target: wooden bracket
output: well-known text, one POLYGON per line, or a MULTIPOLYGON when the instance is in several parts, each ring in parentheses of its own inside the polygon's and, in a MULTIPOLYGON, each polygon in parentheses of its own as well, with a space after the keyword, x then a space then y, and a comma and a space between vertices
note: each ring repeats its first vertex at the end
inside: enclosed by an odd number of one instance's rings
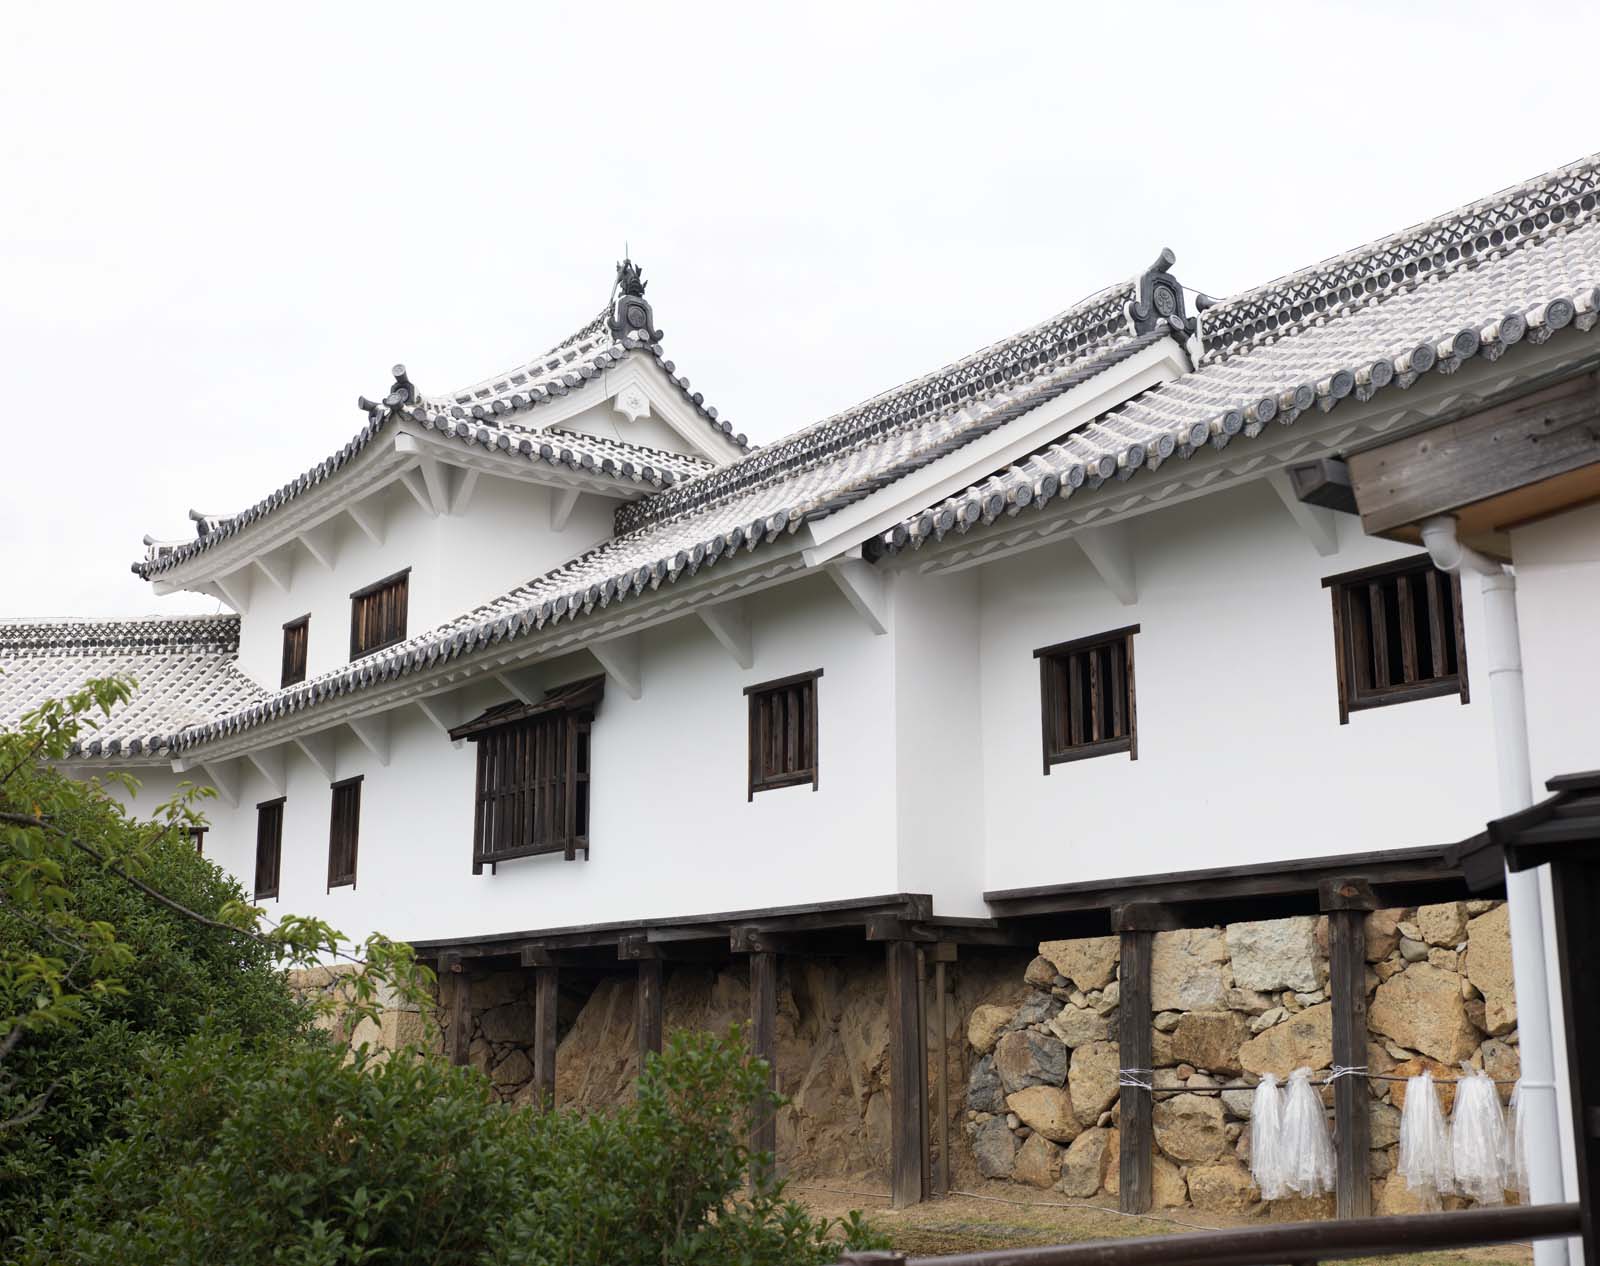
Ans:
POLYGON ((1135 931, 1175 931, 1183 925, 1176 912, 1171 906, 1152 903, 1131 903, 1112 907, 1111 914, 1111 927, 1114 932, 1135 931))
POLYGON ((1321 881, 1318 886, 1319 909, 1324 912, 1339 910, 1357 910, 1368 911, 1380 908, 1380 904, 1371 885, 1367 880, 1357 877, 1321 881))

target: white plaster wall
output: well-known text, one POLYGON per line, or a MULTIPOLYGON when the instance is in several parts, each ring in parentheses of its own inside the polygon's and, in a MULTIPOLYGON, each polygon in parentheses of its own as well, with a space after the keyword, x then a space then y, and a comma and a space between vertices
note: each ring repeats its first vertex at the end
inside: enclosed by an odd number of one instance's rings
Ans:
POLYGON ((1535 798, 1543 798, 1545 781, 1555 775, 1600 769, 1600 506, 1590 504, 1512 531, 1513 556, 1517 580, 1517 599, 1529 727, 1530 753, 1535 798))
POLYGON ((562 533, 551 531, 550 508, 557 489, 484 475, 463 515, 428 516, 404 487, 394 483, 381 494, 384 528, 382 545, 375 544, 347 515, 338 516, 335 566, 330 572, 299 544, 277 552, 276 566, 292 555, 287 594, 254 568, 249 604, 241 622, 240 668, 266 689, 277 690, 281 681, 283 624, 309 613, 308 678, 349 663, 350 593, 410 566, 407 631, 410 636, 453 618, 565 562, 611 534, 615 501, 590 494, 581 495, 562 533))
MULTIPOLYGON (((897 892, 892 763, 892 678, 889 638, 872 636, 826 579, 810 578, 751 599, 756 662, 742 670, 695 617, 646 633, 642 654, 644 693, 636 702, 611 682, 592 733, 593 788, 590 861, 537 857, 503 863, 496 874, 471 875, 474 748, 453 745, 412 706, 392 712, 391 759, 385 768, 343 730, 334 775, 364 775, 357 885, 326 891, 330 794, 327 776, 296 751, 289 752, 280 899, 268 911, 318 914, 352 937, 374 930, 409 939, 481 935, 591 923, 732 911, 897 892), (819 667, 825 670, 819 685, 820 786, 765 791, 747 801, 745 685, 819 667)), ((253 878, 255 804, 279 794, 249 767, 238 810, 217 807, 207 852, 249 884, 253 878)), ((599 668, 586 652, 553 665, 547 681, 592 674, 599 668)), ((466 714, 504 698, 485 685, 461 705, 466 714)))
POLYGON ((984 780, 982 760, 980 642, 980 572, 973 570, 952 575, 926 577, 904 572, 891 577, 894 660, 895 755, 899 889, 932 894, 937 914, 984 917, 984 780))
POLYGON ((1102 584, 1077 547, 1067 541, 982 568, 982 687, 988 889, 993 890, 1454 841, 1481 828, 1495 812, 1495 782, 1479 596, 1469 582, 1463 594, 1472 704, 1451 696, 1356 712, 1339 725, 1330 600, 1321 577, 1419 552, 1407 546, 1365 537, 1353 517, 1339 516, 1340 551, 1319 557, 1268 486, 1257 484, 1149 514, 1134 523, 1139 601, 1123 607, 1102 584), (1135 643, 1139 759, 1116 755, 1064 764, 1042 774, 1036 648, 1130 624, 1142 626, 1135 643))

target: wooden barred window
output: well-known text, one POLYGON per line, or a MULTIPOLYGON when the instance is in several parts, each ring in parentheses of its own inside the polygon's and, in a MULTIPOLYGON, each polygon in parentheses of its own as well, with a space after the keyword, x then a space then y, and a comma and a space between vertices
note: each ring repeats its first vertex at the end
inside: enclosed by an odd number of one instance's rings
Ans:
POLYGON ((1330 590, 1333 611, 1340 724, 1348 724, 1349 712, 1447 694, 1459 694, 1462 704, 1469 702, 1468 682, 1459 577, 1436 569, 1426 554, 1325 578, 1322 585, 1330 590))
POLYGON ((303 682, 306 678, 309 619, 309 614, 283 624, 283 646, 281 686, 285 687, 303 682))
POLYGON ((352 593, 350 656, 352 660, 402 641, 406 636, 409 572, 409 568, 352 593))
POLYGON ((194 845, 196 853, 200 855, 204 855, 204 842, 208 827, 202 826, 189 826, 188 833, 191 841, 194 845))
POLYGON ((748 801, 759 791, 806 784, 818 789, 817 682, 824 670, 816 670, 744 688, 748 701, 748 801))
POLYGON ((1040 666, 1041 716, 1044 773, 1048 775, 1055 764, 1126 751, 1132 759, 1138 759, 1133 638, 1140 628, 1136 625, 1039 649, 1033 653, 1040 666))
POLYGON ((590 733, 594 715, 603 694, 604 677, 597 677, 554 690, 535 704, 503 704, 450 731, 451 739, 467 739, 478 746, 472 860, 474 875, 510 859, 555 853, 573 861, 580 851, 587 860, 590 847, 590 733))
POLYGON ((329 891, 335 886, 354 886, 356 881, 357 854, 362 776, 356 776, 332 784, 327 886, 329 891))
POLYGON ((255 865, 254 898, 258 900, 269 897, 275 899, 279 896, 283 822, 285 799, 280 797, 257 805, 258 816, 255 865))

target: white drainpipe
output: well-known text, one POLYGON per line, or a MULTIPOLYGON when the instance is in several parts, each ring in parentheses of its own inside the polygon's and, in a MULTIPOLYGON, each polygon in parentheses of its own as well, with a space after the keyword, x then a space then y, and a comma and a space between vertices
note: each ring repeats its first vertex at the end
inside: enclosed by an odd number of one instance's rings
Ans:
MULTIPOLYGON (((1506 873, 1506 881, 1520 1041, 1523 1110, 1532 1114, 1528 1136, 1529 1189, 1534 1204, 1557 1203, 1565 1200, 1553 1036, 1546 965, 1539 870, 1506 873)), ((1486 648, 1502 816, 1529 807, 1533 799, 1514 573, 1464 545, 1457 538, 1455 516, 1446 514, 1421 523, 1422 540, 1438 569, 1457 574, 1474 573, 1480 577, 1485 621, 1486 648)), ((1566 1240, 1544 1240, 1534 1244, 1536 1266, 1564 1266, 1569 1261, 1566 1240)))

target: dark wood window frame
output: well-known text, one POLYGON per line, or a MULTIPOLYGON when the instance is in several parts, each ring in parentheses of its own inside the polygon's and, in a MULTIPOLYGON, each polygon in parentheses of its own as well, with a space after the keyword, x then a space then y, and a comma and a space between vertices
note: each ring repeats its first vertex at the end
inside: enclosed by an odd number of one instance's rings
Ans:
POLYGON ((1126 752, 1132 760, 1138 760, 1134 638, 1141 626, 1132 625, 1036 649, 1032 655, 1039 661, 1042 763, 1045 776, 1058 764, 1126 752))
POLYGON ((1458 693, 1463 706, 1470 701, 1460 576, 1438 570, 1427 553, 1413 556, 1324 578, 1321 585, 1329 590, 1332 604, 1340 724, 1348 724, 1350 712, 1458 693), (1370 636, 1375 623, 1382 623, 1387 633, 1379 644, 1370 636), (1389 636, 1391 591, 1394 598, 1393 645, 1389 636), (1392 651, 1399 649, 1399 665, 1394 664, 1392 651))
POLYGON ((405 640, 409 601, 409 576, 412 569, 407 567, 351 593, 350 660, 354 660, 405 640), (391 602, 386 612, 382 607, 380 595, 391 588, 397 591, 399 600, 391 602), (373 612, 373 618, 368 619, 369 610, 373 612))
POLYGON ((192 825, 187 828, 189 837, 195 848, 197 854, 204 856, 204 842, 208 827, 203 825, 192 825))
POLYGON ((281 883, 282 843, 285 796, 257 803, 257 829, 255 867, 254 899, 279 898, 281 883), (264 857, 264 848, 269 853, 264 857))
POLYGON ((552 690, 536 703, 504 703, 449 731, 452 740, 466 739, 477 745, 472 858, 473 874, 481 874, 486 865, 494 874, 500 862, 531 856, 558 854, 570 862, 581 852, 586 861, 590 853, 591 773, 591 732, 594 716, 603 697, 605 678, 601 675, 552 690))
POLYGON ((818 692, 816 684, 823 674, 822 668, 744 687, 744 694, 748 700, 748 773, 747 802, 758 792, 809 784, 814 792, 819 786, 818 724, 818 692))
POLYGON ((362 775, 330 783, 330 821, 327 888, 356 885, 362 775))
POLYGON ((309 623, 310 615, 306 614, 283 624, 283 644, 281 688, 304 682, 307 671, 309 623))

